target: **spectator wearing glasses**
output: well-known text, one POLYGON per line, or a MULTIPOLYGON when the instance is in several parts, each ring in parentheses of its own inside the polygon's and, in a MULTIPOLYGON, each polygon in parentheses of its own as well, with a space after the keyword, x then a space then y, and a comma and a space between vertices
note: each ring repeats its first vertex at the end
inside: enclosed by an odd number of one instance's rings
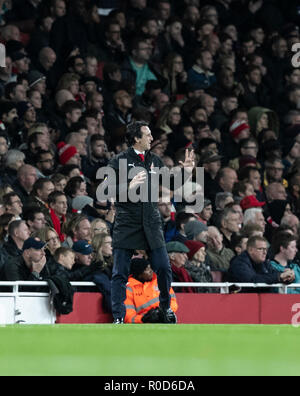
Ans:
POLYGON ((3 196, 3 204, 5 208, 6 213, 12 214, 13 215, 20 219, 22 215, 23 209, 23 204, 20 198, 16 193, 12 192, 3 196))
MULTIPOLYGON (((268 243, 266 239, 262 237, 257 236, 249 239, 247 246, 247 250, 237 257, 232 260, 230 266, 228 274, 228 279, 230 282, 249 283, 258 283, 275 284, 279 283, 288 284, 292 283, 295 279, 295 274, 293 270, 287 268, 284 272, 280 272, 272 267, 270 263, 267 259, 268 247, 268 243)), ((270 289, 263 289, 258 291, 258 289, 247 289, 248 292, 255 291, 255 293, 272 291, 270 289)))
POLYGON ((264 182, 265 187, 272 183, 279 183, 283 185, 286 189, 288 187, 288 183, 283 177, 284 170, 284 166, 281 159, 276 157, 275 157, 268 159, 265 163, 265 170, 266 168, 264 182))
POLYGON ((152 48, 146 39, 142 38, 138 38, 133 41, 131 50, 129 58, 125 60, 122 66, 122 75, 123 79, 129 80, 136 84, 136 95, 141 96, 144 92, 147 81, 152 80, 158 80, 159 75, 153 68, 149 62, 152 55, 152 48))

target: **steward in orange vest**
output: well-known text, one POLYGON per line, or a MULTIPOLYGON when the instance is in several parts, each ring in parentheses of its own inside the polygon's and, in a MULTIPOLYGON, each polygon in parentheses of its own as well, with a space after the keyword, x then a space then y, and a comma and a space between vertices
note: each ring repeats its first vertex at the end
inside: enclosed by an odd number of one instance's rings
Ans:
MULTIPOLYGON (((127 285, 125 305, 126 309, 125 323, 165 323, 161 315, 159 308, 159 298, 160 292, 158 287, 157 278, 150 265, 149 261, 142 259, 133 259, 131 263, 131 271, 132 275, 129 277, 127 285)), ((177 311, 178 307, 175 294, 172 288, 170 289, 171 301, 171 309, 175 312, 177 311)))

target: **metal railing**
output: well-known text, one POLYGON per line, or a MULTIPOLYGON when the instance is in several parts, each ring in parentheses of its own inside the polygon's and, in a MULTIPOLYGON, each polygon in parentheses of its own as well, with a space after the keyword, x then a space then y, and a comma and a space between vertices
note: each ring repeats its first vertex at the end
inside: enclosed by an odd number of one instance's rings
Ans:
MULTIPOLYGON (((289 289, 298 288, 300 289, 300 284, 292 284, 288 285, 280 284, 274 284, 270 285, 262 283, 254 284, 256 283, 242 283, 232 282, 212 283, 208 283, 184 282, 186 283, 178 282, 173 282, 171 287, 181 287, 204 288, 219 288, 221 294, 227 294, 231 293, 231 288, 235 287, 241 289, 245 288, 262 289, 278 289, 280 294, 287 294, 289 289)), ((0 282, 0 287, 11 287, 13 292, 0 292, 0 296, 7 294, 11 296, 13 294, 17 294, 20 296, 35 296, 33 295, 43 296, 50 295, 46 292, 42 293, 23 291, 19 291, 20 287, 48 287, 48 282, 40 282, 18 281, 16 282, 0 282)), ((75 287, 97 287, 93 282, 71 282, 71 285, 75 287)))

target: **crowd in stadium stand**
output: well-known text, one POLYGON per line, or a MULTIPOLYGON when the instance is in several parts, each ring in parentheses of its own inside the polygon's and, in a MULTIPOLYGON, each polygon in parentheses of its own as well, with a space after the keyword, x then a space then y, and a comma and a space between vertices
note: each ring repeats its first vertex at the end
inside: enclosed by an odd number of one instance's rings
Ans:
MULTIPOLYGON (((152 150, 169 169, 176 168, 185 157, 186 150, 195 150, 196 166, 204 168, 204 186, 197 185, 196 179, 188 181, 190 194, 205 194, 202 213, 195 213, 187 202, 176 202, 171 192, 169 203, 162 200, 158 203, 174 281, 185 282, 300 283, 299 231, 300 197, 300 77, 299 56, 292 50, 294 44, 300 43, 300 9, 298 1, 256 0, 0 0, 0 40, 5 46, 5 66, 0 69, 0 281, 44 280, 50 277, 64 277, 70 281, 93 281, 103 295, 107 310, 111 310, 110 289, 113 260, 112 240, 116 211, 114 202, 98 201, 96 192, 100 182, 97 178, 97 169, 107 166, 115 156, 127 149, 126 132, 128 124, 137 121, 147 121, 152 132, 152 150)), ((182 287, 174 292, 200 293, 219 292, 215 289, 182 287)), ((299 289, 290 289, 289 293, 298 293, 299 289)))

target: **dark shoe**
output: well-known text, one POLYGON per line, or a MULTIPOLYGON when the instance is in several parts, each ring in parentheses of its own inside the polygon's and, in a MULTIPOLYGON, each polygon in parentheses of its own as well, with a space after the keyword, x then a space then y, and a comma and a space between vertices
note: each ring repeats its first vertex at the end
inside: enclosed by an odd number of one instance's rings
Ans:
POLYGON ((167 309, 164 309, 160 307, 159 309, 160 311, 161 322, 163 323, 170 324, 176 324, 177 322, 177 318, 175 314, 172 310, 171 308, 167 309))
POLYGON ((124 324, 124 320, 122 318, 118 318, 114 320, 113 324, 124 324))

